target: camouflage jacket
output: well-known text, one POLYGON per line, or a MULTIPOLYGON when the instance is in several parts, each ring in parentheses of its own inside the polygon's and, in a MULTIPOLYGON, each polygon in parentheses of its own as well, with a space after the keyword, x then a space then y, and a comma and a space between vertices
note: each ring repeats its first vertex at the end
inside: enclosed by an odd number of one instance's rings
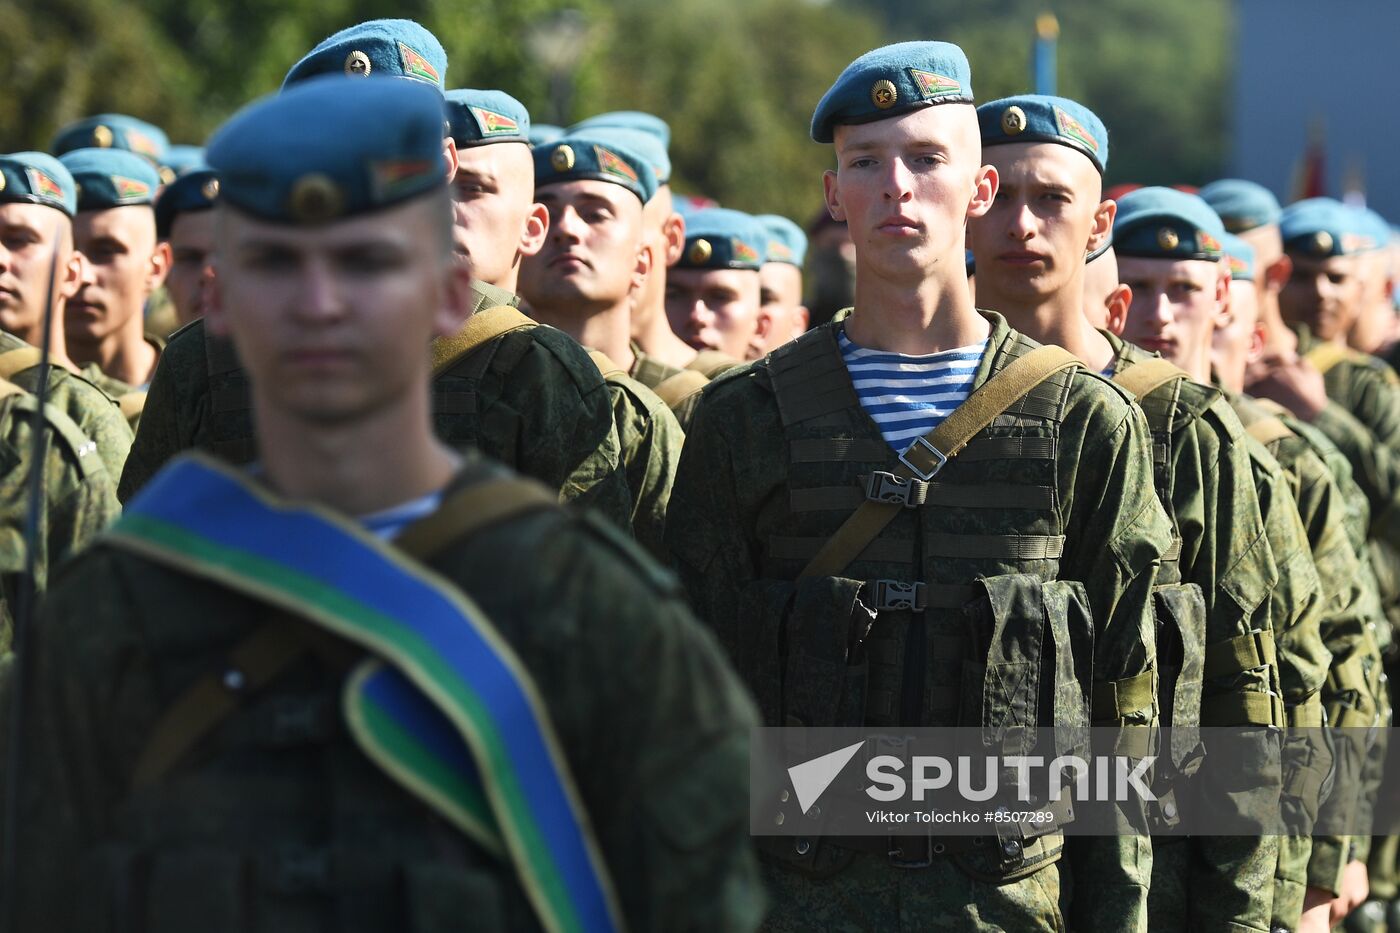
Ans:
MULTIPOLYGON (((595 508, 624 528, 630 528, 631 501, 622 469, 610 395, 594 364, 573 340, 556 329, 536 326, 509 331, 471 352, 434 379, 434 425, 439 438, 458 449, 475 448, 560 492, 561 499, 595 508)), ((123 501, 133 495, 176 453, 197 446, 234 463, 250 463, 256 456, 247 377, 226 341, 208 347, 203 322, 197 320, 172 336, 151 383, 140 431, 118 489, 123 501)), ((476 285, 477 311, 508 304, 514 297, 485 285, 476 285)))
MULTIPOLYGON (((153 781, 132 785, 136 762, 162 715, 200 677, 226 669, 230 650, 264 622, 309 629, 306 622, 215 584, 101 541, 66 568, 43 611, 33 695, 36 701, 24 775, 24 930, 225 929, 382 931, 531 930, 540 928, 513 868, 451 826, 364 755, 344 724, 340 703, 347 667, 363 656, 359 648, 317 628, 312 648, 265 685, 249 690, 223 720, 153 781)), ((713 640, 690 616, 673 581, 606 522, 581 511, 547 507, 502 520, 445 544, 425 563, 472 597, 530 674, 552 721, 631 929, 749 930, 761 917, 763 899, 747 834, 747 742, 754 709, 713 640)), ((471 458, 448 492, 505 472, 481 458, 471 458)))
MULTIPOLYGON (((857 399, 836 342, 837 324, 821 325, 761 361, 717 379, 707 387, 682 456, 668 519, 667 542, 697 613, 715 630, 757 696, 764 721, 773 725, 977 725, 985 702, 979 677, 994 627, 1014 642, 1020 600, 1034 600, 1044 613, 1093 630, 1091 653, 1049 710, 1033 702, 1002 713, 1042 724, 1091 717, 1082 699, 1154 677, 1151 594, 1156 562, 1170 544, 1170 527, 1153 492, 1150 437, 1142 414, 1121 390, 1078 368, 1050 378, 981 432, 922 489, 924 507, 905 508, 840 576, 798 577, 804 566, 867 495, 860 487, 899 461, 857 399), (887 600, 888 593, 921 589, 928 599, 921 613, 887 600)), ((905 894, 931 900, 967 922, 988 902, 971 903, 968 884, 992 899, 1054 882, 1029 877, 1052 864, 1062 850, 1054 842, 1026 847, 1023 865, 1009 879, 976 857, 936 858, 933 872, 901 872, 871 853, 821 854, 833 847, 823 844, 782 857, 795 870, 844 860, 856 885, 893 875, 867 907, 894 911, 905 894), (999 889, 976 887, 991 877, 1017 882, 999 889)), ((1131 929, 1143 922, 1152 850, 1143 838, 1129 837, 1076 840, 1074 921, 1088 929, 1131 929)), ((796 903, 777 905, 791 927, 818 915, 828 927, 851 922, 860 896, 829 881, 817 888, 790 881, 804 893, 796 903)), ((993 328, 973 385, 977 387, 1035 345, 988 313, 993 328)), ((1092 720, 1101 725, 1155 722, 1155 691, 1132 702, 1094 704, 1092 720)), ((1010 922, 1025 927, 1029 913, 1010 922)))
POLYGON ((634 361, 628 375, 648 389, 655 391, 665 385, 677 387, 695 385, 694 390, 687 392, 678 392, 679 397, 667 404, 683 430, 687 430, 702 395, 701 390, 710 379, 695 371, 674 367, 648 355, 634 342, 632 346, 634 361), (669 382, 679 376, 680 380, 669 382), (686 377, 685 373, 696 373, 686 377))

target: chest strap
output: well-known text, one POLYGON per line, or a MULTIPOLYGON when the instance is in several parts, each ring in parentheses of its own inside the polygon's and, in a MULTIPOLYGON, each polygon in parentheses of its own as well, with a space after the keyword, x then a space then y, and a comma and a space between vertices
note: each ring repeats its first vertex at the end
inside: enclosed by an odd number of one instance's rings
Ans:
POLYGON ((696 357, 684 368, 689 371, 698 372, 711 380, 730 369, 743 365, 742 361, 733 358, 721 352, 712 350, 699 351, 696 357))
POLYGON ((626 375, 625 371, 606 354, 600 350, 590 349, 588 355, 605 379, 626 375))
POLYGON ((41 351, 37 347, 25 346, 0 353, 0 377, 7 380, 11 379, 17 374, 40 364, 42 357, 41 351))
MULTIPOLYGON (((1045 346, 1035 349, 1011 363, 976 390, 936 428, 917 440, 899 457, 900 465, 893 474, 903 479, 916 478, 927 482, 975 436, 1024 396, 1055 373, 1083 365, 1077 358, 1061 347, 1045 346)), ((902 503, 867 500, 862 503, 827 541, 801 572, 801 577, 838 575, 903 509, 902 503)))
POLYGON ((1114 376, 1112 381, 1130 393, 1140 402, 1159 388, 1176 379, 1189 378, 1189 374, 1169 361, 1161 358, 1152 358, 1137 363, 1114 376))
POLYGON ((1284 439, 1294 436, 1294 432, 1278 417, 1267 417, 1250 423, 1246 428, 1248 434, 1265 446, 1284 439))
POLYGON ((434 378, 442 375, 469 353, 510 331, 538 326, 535 321, 514 308, 499 306, 477 311, 457 334, 435 339, 432 344, 433 367, 432 372, 434 378))
POLYGON ((673 409, 706 386, 711 379, 700 372, 695 370, 683 370, 660 381, 653 389, 654 393, 664 401, 667 406, 673 409))

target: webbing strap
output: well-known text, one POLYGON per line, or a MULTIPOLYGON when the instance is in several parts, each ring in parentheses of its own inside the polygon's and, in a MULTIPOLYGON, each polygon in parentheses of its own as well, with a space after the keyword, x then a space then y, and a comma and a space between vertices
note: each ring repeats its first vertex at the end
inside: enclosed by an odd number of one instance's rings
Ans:
POLYGON ((1200 724, 1204 726, 1263 726, 1282 725, 1286 718, 1282 702, 1279 698, 1266 693, 1250 692, 1215 695, 1202 700, 1200 724))
POLYGON ((23 395, 27 394, 25 390, 7 379, 0 378, 0 399, 14 395, 23 395))
POLYGON ((1130 393, 1140 401, 1162 386, 1176 379, 1189 378, 1189 374, 1166 359, 1154 358, 1136 363, 1114 376, 1112 381, 1130 393))
POLYGON ((25 346, 0 353, 0 378, 10 379, 18 373, 39 365, 42 359, 42 353, 37 347, 25 346))
POLYGON ((1256 407, 1278 417, 1292 417, 1292 412, 1281 404, 1271 399, 1255 397, 1251 397, 1256 407))
POLYGON ((701 390, 711 380, 702 373, 694 370, 683 370, 662 380, 653 388, 653 392, 670 408, 675 408, 695 393, 701 390))
POLYGON ((1203 676, 1208 679, 1231 675, 1259 667, 1276 667, 1277 655, 1273 633, 1256 630, 1208 645, 1205 650, 1203 676))
MULTIPOLYGON (((315 645, 319 632, 290 624, 285 618, 262 625, 231 649, 221 670, 205 674, 175 700, 157 722, 142 751, 133 774, 133 788, 153 784, 171 770, 196 743, 237 710, 245 699, 280 675, 315 645)), ((512 476, 474 483, 449 496, 434 514, 407 527, 393 544, 419 560, 427 559, 450 543, 526 511, 557 504, 557 498, 544 487, 512 476)))
POLYGON ((606 354, 600 350, 591 349, 586 351, 594 364, 605 379, 626 375, 625 371, 606 354))
POLYGON ((148 393, 142 390, 138 390, 123 394, 117 400, 120 412, 127 421, 133 421, 142 414, 148 393))
POLYGON ((1151 709, 1155 692, 1156 670, 1147 670, 1136 675, 1116 681, 1102 682, 1093 684, 1091 717, 1097 722, 1121 719, 1131 714, 1151 709))
POLYGON ((500 306, 477 311, 457 334, 435 339, 432 344, 433 378, 439 377, 470 352, 510 331, 537 326, 536 322, 514 308, 500 306))
POLYGON ((1353 690, 1365 695, 1369 692, 1369 688, 1362 655, 1358 653, 1351 656, 1344 661, 1329 668, 1325 682, 1331 692, 1353 690))
MULTIPOLYGON (((910 484, 909 507, 923 505, 966 508, 1018 508, 1044 511, 1053 508, 1055 490, 1048 486, 993 484, 970 486, 925 483, 912 479, 904 481, 910 484)), ((852 510, 870 496, 865 486, 869 476, 863 474, 860 486, 821 487, 791 490, 789 504, 793 512, 832 510, 852 510)))
POLYGON ((712 380, 726 371, 744 364, 740 361, 719 351, 711 350, 700 351, 684 369, 699 372, 708 379, 712 380))
POLYGON ((1318 344, 1308 351, 1304 356, 1323 376, 1340 363, 1355 355, 1349 347, 1331 342, 1318 344))
MULTIPOLYGON (((926 480, 936 473, 947 459, 957 455, 971 439, 1028 392, 1055 373, 1081 365, 1076 357, 1059 347, 1043 346, 1012 362, 976 390, 935 429, 912 445, 902 456, 895 474, 907 478, 918 475, 926 480)), ((801 577, 832 576, 844 569, 901 511, 901 505, 867 500, 843 523, 801 573, 801 577)))
POLYGON ((1294 436, 1294 432, 1278 417, 1269 417, 1255 421, 1248 425, 1246 429, 1250 436, 1265 445, 1294 436))
POLYGON ((1287 707, 1285 711, 1285 725, 1294 728, 1304 728, 1321 727, 1323 723, 1323 709, 1318 699, 1315 695, 1310 701, 1287 707))

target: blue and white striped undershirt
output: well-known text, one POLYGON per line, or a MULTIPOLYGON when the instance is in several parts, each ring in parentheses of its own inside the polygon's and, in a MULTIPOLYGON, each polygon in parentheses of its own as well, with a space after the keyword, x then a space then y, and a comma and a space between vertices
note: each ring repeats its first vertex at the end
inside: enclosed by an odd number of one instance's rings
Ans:
POLYGON ((848 338, 843 326, 838 336, 840 350, 862 406, 879 427, 885 440, 896 453, 903 453, 914 440, 930 432, 967 398, 972 389, 975 373, 987 344, 986 339, 976 344, 927 355, 907 355, 859 347, 848 338))

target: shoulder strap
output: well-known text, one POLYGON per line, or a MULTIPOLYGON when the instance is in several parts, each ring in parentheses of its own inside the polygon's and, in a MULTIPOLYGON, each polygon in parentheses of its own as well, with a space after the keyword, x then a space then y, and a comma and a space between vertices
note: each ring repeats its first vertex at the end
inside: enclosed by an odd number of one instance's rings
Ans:
POLYGON ((142 414, 148 393, 143 390, 136 390, 124 394, 117 398, 118 405, 122 415, 129 422, 133 422, 142 414))
MULTIPOLYGON (((1331 342, 1317 344, 1305 354, 1305 358, 1324 375, 1350 356, 1350 348, 1331 342)), ((0 356, 1 361, 4 356, 0 356)))
POLYGON ((25 346, 0 353, 0 378, 8 380, 18 373, 39 365, 42 359, 42 353, 37 347, 25 346))
POLYGON ((1161 358, 1153 358, 1138 363, 1115 375, 1112 381, 1130 393, 1140 401, 1165 384, 1175 379, 1189 378, 1189 374, 1169 361, 1161 358))
POLYGON ((606 354, 601 351, 590 349, 588 355, 600 372, 605 378, 626 375, 625 371, 606 354))
POLYGON ((0 399, 15 395, 27 395, 25 390, 7 379, 0 378, 0 399))
POLYGON ((499 306, 479 311, 471 317, 461 331, 452 336, 434 340, 432 346, 434 377, 440 376, 464 356, 481 346, 512 330, 538 326, 536 322, 514 308, 499 306))
MULTIPOLYGON (((59 442, 68 449, 82 476, 86 478, 100 472, 107 472, 107 468, 97 453, 97 446, 71 417, 55 406, 46 402, 43 406, 42 416, 35 419, 46 422, 59 442)), ((12 409, 27 412, 39 417, 38 398, 22 390, 16 391, 6 388, 0 390, 0 396, 13 396, 12 409)), ((0 382, 0 386, 11 386, 9 382, 0 382)), ((36 430, 43 430, 42 426, 36 426, 36 430)))
POLYGON ((709 350, 699 351, 696 358, 687 365, 685 369, 699 372, 711 379, 724 372, 737 366, 742 365, 742 361, 733 358, 719 351, 709 350))
POLYGON ((663 400, 669 408, 674 409, 709 383, 710 379, 697 370, 683 370, 664 379, 653 388, 654 393, 663 400))
POLYGON ((1265 411, 1272 415, 1282 418, 1287 417, 1292 417, 1292 412, 1281 404, 1271 399, 1255 397, 1251 397, 1255 403, 1256 407, 1265 411))
POLYGON ((1267 417, 1255 421, 1248 425, 1246 429, 1249 434, 1262 444, 1267 445, 1279 440, 1294 436, 1294 432, 1278 417, 1267 417))
MULTIPOLYGON (((977 389, 941 423, 928 434, 916 441, 900 457, 901 464, 894 472, 901 477, 929 479, 950 459, 958 454, 972 438, 989 425, 998 416, 1055 373, 1082 365, 1078 358, 1057 346, 1042 346, 1015 360, 977 389)), ((865 500, 828 540, 802 572, 800 577, 833 576, 843 570, 884 528, 903 508, 902 504, 865 500)))

